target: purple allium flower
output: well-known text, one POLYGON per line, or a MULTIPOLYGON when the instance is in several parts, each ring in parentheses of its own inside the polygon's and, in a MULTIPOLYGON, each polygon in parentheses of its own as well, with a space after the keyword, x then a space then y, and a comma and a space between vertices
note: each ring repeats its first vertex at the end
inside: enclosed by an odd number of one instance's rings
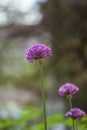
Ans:
POLYGON ((79 91, 79 88, 75 85, 71 83, 67 83, 63 85, 59 88, 58 92, 60 96, 64 96, 70 94, 74 94, 79 91))
POLYGON ((46 58, 50 58, 48 57, 52 56, 52 52, 51 48, 50 48, 44 44, 37 43, 32 45, 28 48, 27 49, 25 55, 26 59, 30 62, 33 62, 37 60, 37 59, 46 58))
POLYGON ((79 108, 73 108, 65 114, 66 117, 70 117, 74 119, 76 119, 86 115, 86 113, 82 110, 79 108))

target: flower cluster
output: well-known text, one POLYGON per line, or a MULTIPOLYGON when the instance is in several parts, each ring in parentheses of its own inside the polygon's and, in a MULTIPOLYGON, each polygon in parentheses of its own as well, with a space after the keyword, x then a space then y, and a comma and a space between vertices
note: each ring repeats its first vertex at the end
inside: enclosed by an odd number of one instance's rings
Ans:
POLYGON ((41 73, 43 73, 42 69, 42 65, 41 62, 42 64, 41 59, 44 58, 50 58, 48 57, 52 56, 52 52, 51 48, 50 48, 44 44, 37 43, 32 45, 28 48, 27 49, 25 53, 26 60, 31 63, 36 61, 39 60, 40 68, 41 77, 42 89, 42 98, 43 110, 44 122, 44 126, 45 130, 47 130, 46 112, 45 103, 45 96, 43 82, 43 74, 41 73))
POLYGON ((25 53, 25 56, 29 63, 30 62, 31 63, 39 59, 44 58, 50 58, 48 57, 52 56, 52 52, 51 48, 50 48, 44 44, 37 43, 32 45, 28 48, 27 49, 25 53))
MULTIPOLYGON (((70 110, 64 115, 67 117, 71 117, 73 120, 74 118, 74 120, 86 115, 84 111, 79 108, 73 108, 72 105, 71 99, 72 95, 73 95, 79 91, 79 88, 75 85, 71 83, 67 83, 63 85, 59 88, 58 92, 60 96, 68 96, 69 103, 70 107, 70 110)), ((30 47, 26 49, 25 56, 27 61, 31 63, 44 58, 48 58, 52 56, 52 52, 51 48, 50 48, 44 44, 38 43, 31 45, 30 47)), ((45 105, 44 106, 45 102, 44 96, 43 97, 43 103, 44 109, 43 107, 44 111, 44 118, 45 130, 47 130, 46 122, 46 118, 45 105)), ((43 82, 42 84, 42 89, 43 87, 43 82)), ((41 92, 44 93, 44 91, 41 92)), ((45 94, 41 94, 43 95, 45 94)))
MULTIPOLYGON (((71 83, 67 83, 63 85, 59 88, 58 92, 60 96, 66 96, 71 95, 71 96, 79 91, 79 88, 75 85, 71 83)), ((86 115, 84 111, 79 108, 71 108, 70 111, 68 111, 65 115, 66 117, 70 117, 74 119, 76 119, 86 115)), ((71 97, 69 97, 70 99, 69 98, 69 103, 72 101, 70 101, 71 99, 71 97)), ((70 105, 73 106, 70 104, 68 105, 70 105)))
POLYGON ((84 111, 79 108, 73 108, 65 114, 66 117, 70 117, 74 119, 76 119, 86 115, 84 111))
POLYGON ((59 90, 58 91, 60 96, 64 96, 70 94, 74 94, 79 91, 79 88, 75 85, 71 83, 67 83, 63 85, 59 88, 59 90))

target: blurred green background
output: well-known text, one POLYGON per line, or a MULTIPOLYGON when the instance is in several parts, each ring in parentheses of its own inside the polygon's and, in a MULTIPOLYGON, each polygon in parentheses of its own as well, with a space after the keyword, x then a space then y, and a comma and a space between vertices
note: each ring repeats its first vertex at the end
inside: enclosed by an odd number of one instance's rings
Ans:
POLYGON ((67 82, 71 82, 76 85, 80 87, 80 91, 74 96, 73 101, 74 106, 81 108, 87 112, 87 105, 86 101, 87 97, 87 0, 28 0, 17 0, 19 1, 11 0, 0 0, 0 106, 6 106, 15 104, 19 106, 33 105, 37 106, 41 106, 41 93, 40 78, 39 67, 37 63, 32 64, 28 63, 25 59, 25 51, 27 47, 33 43, 41 42, 46 44, 52 48, 53 54, 52 58, 44 60, 44 84, 46 92, 47 113, 49 114, 57 112, 64 112, 64 100, 66 99, 60 97, 57 92, 59 87, 63 84, 67 82))

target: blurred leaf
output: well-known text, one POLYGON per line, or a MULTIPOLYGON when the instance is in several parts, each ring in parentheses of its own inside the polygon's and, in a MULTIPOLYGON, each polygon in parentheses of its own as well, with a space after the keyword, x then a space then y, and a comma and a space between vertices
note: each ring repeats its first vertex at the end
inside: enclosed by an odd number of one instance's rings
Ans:
POLYGON ((63 115, 61 114, 54 114, 48 117, 47 118, 48 127, 50 128, 56 124, 64 122, 63 121, 63 115))
POLYGON ((71 118, 66 118, 68 119, 65 119, 64 123, 67 127, 68 126, 72 127, 72 119, 71 118))

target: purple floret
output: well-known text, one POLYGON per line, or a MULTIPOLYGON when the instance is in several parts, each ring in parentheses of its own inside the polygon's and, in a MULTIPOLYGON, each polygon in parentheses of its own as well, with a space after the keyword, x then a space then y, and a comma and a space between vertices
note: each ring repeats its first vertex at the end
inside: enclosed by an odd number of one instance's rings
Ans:
POLYGON ((73 108, 65 114, 66 117, 70 117, 74 119, 76 119, 86 115, 86 113, 82 110, 79 108, 73 108))
POLYGON ((25 56, 28 61, 29 62, 33 62, 39 59, 44 58, 50 58, 48 57, 52 56, 52 52, 51 48, 50 48, 44 44, 37 43, 32 45, 28 48, 27 49, 25 55, 25 56))
POLYGON ((79 91, 79 88, 75 85, 71 83, 67 83, 63 85, 59 88, 58 92, 60 96, 64 96, 70 94, 74 94, 79 91))

